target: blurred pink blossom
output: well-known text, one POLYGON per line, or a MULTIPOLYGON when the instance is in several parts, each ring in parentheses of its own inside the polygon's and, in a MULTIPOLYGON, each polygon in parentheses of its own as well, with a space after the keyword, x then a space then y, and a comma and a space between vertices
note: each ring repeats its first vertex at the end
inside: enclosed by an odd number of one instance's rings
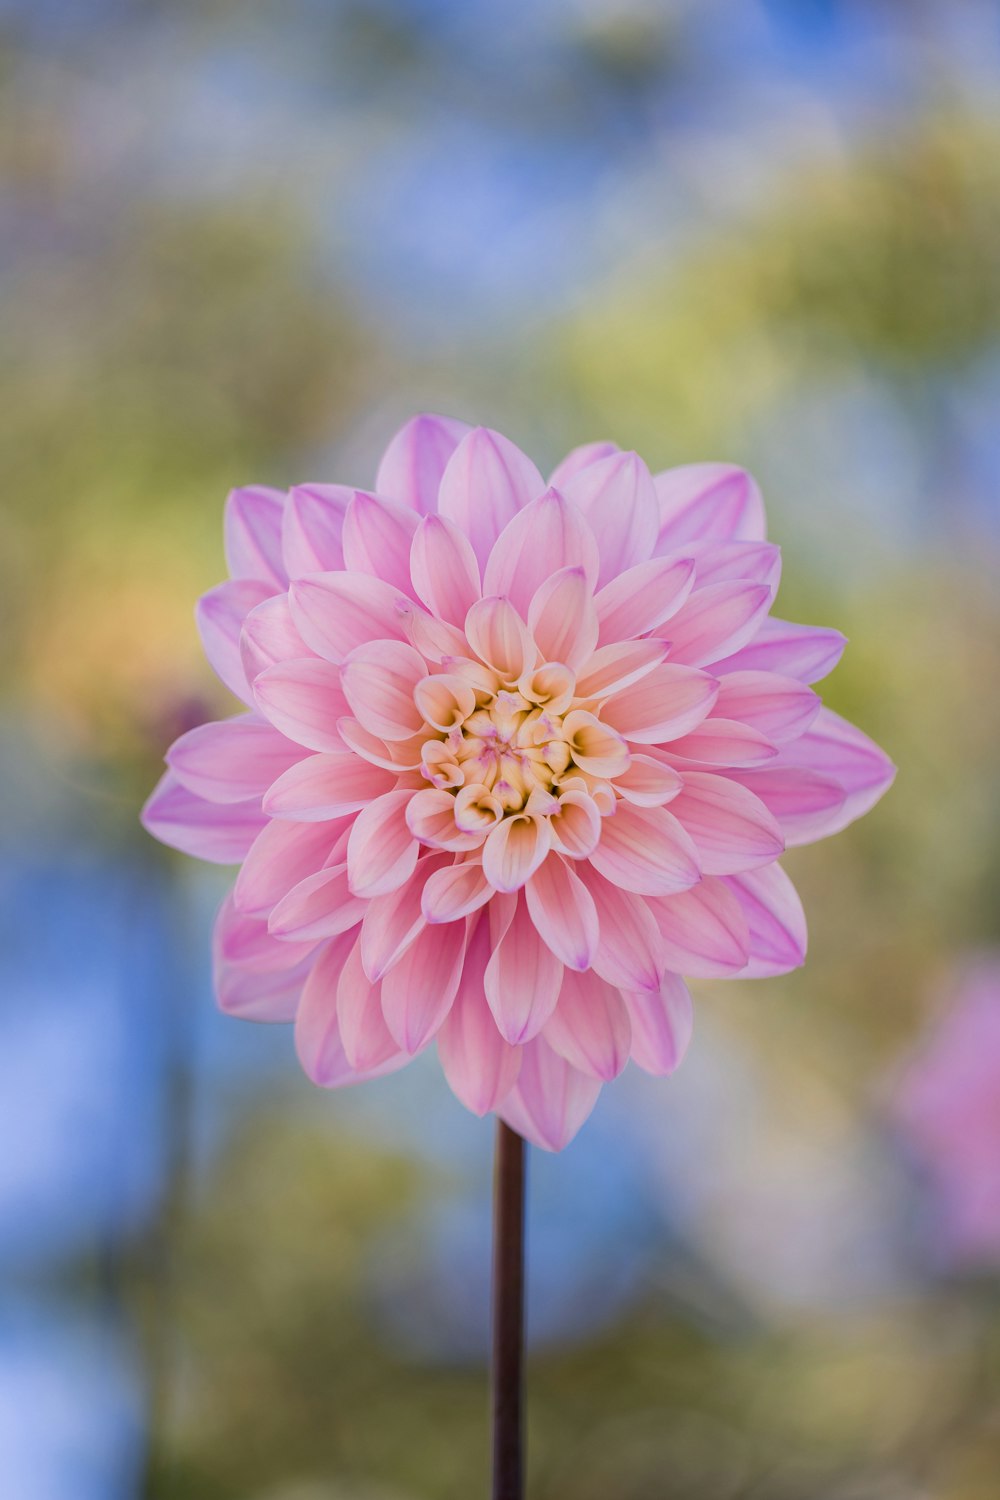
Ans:
POLYGON ((182 735, 144 812, 145 827, 165 842, 204 859, 243 866, 216 924, 216 988, 224 1010, 251 1019, 295 1022, 298 1056, 312 1080, 329 1088, 390 1072, 434 1041, 453 1092, 477 1115, 495 1111, 537 1145, 561 1150, 588 1116, 602 1085, 632 1060, 651 1073, 670 1074, 689 1042, 692 1000, 681 976, 779 975, 804 961, 807 928, 798 895, 777 861, 784 849, 835 833, 878 801, 895 772, 880 748, 822 705, 810 685, 834 667, 845 644, 840 633, 772 618, 781 553, 767 541, 761 494, 746 472, 723 464, 692 465, 653 476, 639 457, 602 442, 574 450, 545 482, 533 462, 501 434, 426 415, 409 422, 388 445, 371 492, 324 484, 233 491, 225 515, 230 580, 203 597, 197 614, 208 659, 248 712, 182 735))

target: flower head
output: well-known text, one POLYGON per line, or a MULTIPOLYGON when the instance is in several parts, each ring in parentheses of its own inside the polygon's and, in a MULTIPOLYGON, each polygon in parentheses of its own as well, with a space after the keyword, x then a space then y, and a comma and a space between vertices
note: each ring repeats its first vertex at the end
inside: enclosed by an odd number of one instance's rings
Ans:
POLYGON ((145 826, 163 841, 202 858, 243 866, 216 925, 216 985, 223 1009, 246 1018, 294 1022, 299 1059, 314 1082, 333 1087, 395 1070, 434 1040, 451 1089, 475 1113, 496 1112, 538 1145, 560 1150, 629 1057, 652 1073, 669 1074, 683 1055, 691 1027, 691 999, 681 976, 771 976, 801 964, 807 941, 801 903, 777 861, 785 848, 831 834, 871 807, 893 779, 893 766, 870 740, 825 708, 809 685, 833 668, 845 644, 839 633, 772 618, 781 555, 766 541, 762 500, 750 476, 728 465, 695 465, 652 476, 638 456, 601 443, 574 450, 545 483, 532 462, 501 434, 428 415, 409 422, 388 446, 372 492, 334 485, 235 490, 226 507, 226 546, 231 578, 203 598, 197 615, 208 659, 249 711, 181 736, 144 814, 145 826))

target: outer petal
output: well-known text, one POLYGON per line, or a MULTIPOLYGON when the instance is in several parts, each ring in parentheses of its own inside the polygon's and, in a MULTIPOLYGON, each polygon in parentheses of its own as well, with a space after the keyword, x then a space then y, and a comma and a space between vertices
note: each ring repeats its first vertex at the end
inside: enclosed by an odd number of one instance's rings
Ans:
POLYGON ((592 972, 574 973, 566 971, 556 1010, 546 1024, 543 1034, 545 1041, 576 1069, 600 1080, 609 1081, 620 1073, 628 1060, 631 1040, 631 1027, 629 1013, 620 991, 592 972))
POLYGON ((299 824, 276 821, 268 822, 255 839, 237 878, 234 894, 235 903, 242 911, 267 914, 288 891, 310 876, 314 875, 326 865, 350 821, 345 819, 331 824, 299 824))
POLYGON ((283 589, 287 581, 282 558, 281 533, 285 497, 282 492, 262 486, 250 486, 231 491, 227 499, 224 515, 225 552, 231 578, 256 580, 273 585, 272 591, 283 589))
POLYGON ((217 802, 239 802, 261 797, 274 780, 307 753, 255 714, 247 714, 223 721, 201 725, 183 735, 171 746, 166 758, 178 781, 198 796, 217 802))
POLYGON ((663 952, 670 969, 699 977, 729 977, 745 968, 748 960, 750 940, 749 927, 742 906, 729 886, 719 879, 707 875, 696 887, 678 895, 650 900, 648 904, 660 930, 663 952))
POLYGON ((215 923, 213 935, 213 959, 216 967, 233 965, 259 973, 300 972, 302 965, 315 950, 315 942, 279 942, 270 934, 266 923, 239 911, 234 905, 231 892, 222 904, 215 923))
POLYGON ((456 923, 435 929, 425 928, 386 975, 382 983, 382 1009, 389 1029, 402 1048, 411 1055, 425 1046, 441 1026, 455 998, 461 978, 467 938, 465 924, 456 923))
POLYGON ((295 487, 290 492, 284 515, 282 538, 284 563, 289 579, 295 579, 304 575, 344 569, 342 538, 345 514, 355 492, 351 487, 342 485, 309 484, 295 487))
POLYGON ((721 676, 719 696, 715 706, 715 713, 724 718, 741 721, 759 730, 775 745, 800 737, 817 716, 821 706, 820 698, 807 686, 794 678, 758 671, 738 671, 721 676))
POLYGON ((615 577, 600 590, 595 599, 602 644, 639 638, 657 629, 681 608, 691 591, 695 576, 695 564, 691 558, 672 556, 652 559, 638 564, 615 577))
POLYGON ((813 683, 827 676, 838 663, 846 645, 846 638, 838 631, 826 628, 792 623, 769 616, 762 621, 752 640, 732 655, 714 664, 717 673, 745 670, 769 671, 796 678, 806 683, 813 683))
POLYGON ((362 491, 356 491, 345 517, 343 532, 344 565, 347 570, 377 577, 415 598, 409 567, 410 549, 417 523, 416 515, 408 506, 362 491))
POLYGON ((779 750, 761 731, 746 724, 726 718, 711 716, 704 720, 689 733, 673 740, 665 747, 673 761, 686 769, 713 769, 735 767, 752 767, 774 760, 779 750))
POLYGON ((147 831, 163 843, 182 852, 213 863, 236 864, 245 858, 266 820, 260 809, 259 800, 221 804, 206 801, 180 784, 173 771, 167 770, 142 809, 141 820, 147 831))
POLYGON ((376 491, 405 503, 423 515, 436 511, 440 482, 448 462, 459 443, 470 430, 467 424, 454 418, 432 415, 420 415, 408 421, 392 438, 378 467, 376 482, 376 491))
POLYGON ((553 853, 542 864, 525 886, 527 909, 539 934, 558 959, 570 969, 580 971, 590 968, 599 940, 599 926, 596 908, 592 897, 584 884, 565 861, 553 853))
POLYGON ((664 661, 668 651, 668 643, 659 640, 646 639, 609 644, 599 648, 584 662, 577 679, 576 689, 578 698, 590 700, 603 700, 616 696, 639 681, 664 661))
POLYGON ((353 650, 374 640, 407 640, 415 605, 409 597, 383 580, 363 574, 329 572, 303 576, 291 584, 289 594, 292 616, 296 626, 312 650, 329 661, 339 663, 353 650))
POLYGON ((602 586, 625 569, 651 557, 658 532, 658 504, 652 479, 646 466, 636 454, 615 452, 583 468, 563 485, 564 496, 579 506, 594 532, 601 559, 598 581, 602 586))
POLYGON ((492 829, 485 842, 482 856, 484 874, 496 890, 502 892, 514 892, 524 885, 543 861, 551 848, 551 831, 548 819, 540 816, 515 815, 505 818, 492 829))
POLYGON ((469 609, 481 595, 479 565, 470 543, 454 523, 442 517, 430 514, 420 522, 413 536, 410 553, 410 571, 417 596, 438 619, 457 627, 462 627, 469 609))
POLYGON ((728 771, 728 777, 751 790, 769 810, 778 823, 788 847, 811 843, 837 832, 843 825, 843 811, 847 798, 846 788, 834 777, 807 770, 777 764, 773 767, 728 771))
POLYGON ((379 981, 399 960, 427 924, 422 909, 422 896, 428 880, 434 873, 450 866, 450 855, 434 855, 420 859, 411 878, 396 891, 368 902, 362 929, 361 954, 365 971, 373 981, 379 981))
POLYGON ((743 541, 722 542, 712 541, 690 541, 681 545, 679 551, 694 558, 698 586, 737 579, 767 585, 776 593, 780 582, 782 561, 780 547, 765 542, 743 541))
POLYGON ((337 728, 338 722, 349 714, 349 706, 341 687, 339 670, 329 662, 312 657, 277 664, 259 674, 254 683, 254 695, 259 708, 269 721, 289 739, 314 751, 344 751, 344 746, 337 728))
POLYGON ((524 898, 519 896, 513 917, 492 953, 485 971, 484 981, 486 996, 502 1036, 511 1044, 520 1044, 537 1035, 555 1008, 562 982, 563 966, 541 939, 531 918, 524 898))
POLYGON ((219 1009, 227 1015, 243 1020, 271 1023, 286 1023, 295 1019, 303 990, 312 962, 312 956, 288 971, 261 971, 221 962, 215 964, 213 982, 219 1009))
POLYGON ((784 749, 783 762, 833 777, 844 786, 847 796, 834 831, 844 827, 871 809, 895 780, 896 768, 885 752, 860 730, 829 709, 823 707, 808 731, 784 749))
POLYGON ((553 487, 558 488, 591 464, 620 452, 618 445, 608 440, 587 443, 572 449, 553 471, 549 482, 553 487))
POLYGON ((377 1068, 367 1072, 352 1070, 345 1054, 339 1031, 336 997, 340 975, 352 945, 352 935, 346 934, 331 943, 318 958, 304 989, 296 1020, 295 1035, 296 1050, 303 1069, 313 1082, 323 1087, 341 1087, 391 1072, 405 1064, 408 1055, 400 1051, 377 1068))
POLYGON ((668 662, 654 668, 639 680, 610 698, 602 707, 601 718, 629 740, 639 744, 654 744, 667 742, 688 734, 706 718, 717 698, 718 684, 712 676, 689 667, 674 665, 668 662))
POLYGON ((582 567, 561 569, 543 582, 533 596, 528 612, 528 626, 543 659, 550 662, 560 662, 575 671, 590 658, 597 644, 598 626, 591 590, 582 567))
POLYGON ((696 588, 684 605, 670 620, 671 661, 696 666, 704 666, 729 655, 751 639, 769 610, 773 597, 771 587, 737 580, 696 588))
POLYGON ((505 595, 524 618, 535 593, 546 578, 564 568, 581 568, 592 589, 599 572, 599 554, 594 534, 578 507, 568 501, 553 488, 519 511, 507 524, 491 550, 484 573, 484 591, 489 595, 505 595))
POLYGON ((221 584, 201 597, 196 607, 196 622, 207 659, 226 687, 238 697, 252 706, 253 698, 246 676, 240 654, 240 637, 244 621, 251 611, 274 592, 271 583, 252 580, 236 580, 221 584))
POLYGON ((357 648, 346 657, 341 668, 342 687, 352 712, 365 730, 387 741, 409 740, 423 727, 423 720, 414 700, 414 687, 426 674, 426 663, 414 648, 399 641, 377 640, 357 648))
POLYGON ((684 784, 680 773, 670 766, 648 756, 636 754, 632 756, 628 770, 615 778, 615 789, 628 801, 640 806, 661 806, 674 800, 681 791, 684 784))
POLYGON ((684 1058, 692 1033, 693 1017, 690 993, 679 975, 667 972, 658 992, 627 992, 624 996, 631 1020, 631 1056, 638 1066, 656 1076, 669 1076, 684 1058))
POLYGON ((382 1011, 380 985, 369 980, 362 965, 360 939, 356 938, 339 973, 336 989, 336 1006, 337 1022, 344 1053, 351 1067, 360 1071, 376 1068, 397 1056, 400 1049, 387 1026, 382 1011))
POLYGON ((399 888, 411 876, 416 864, 419 847, 406 824, 405 811, 412 794, 405 789, 384 794, 358 814, 351 829, 347 850, 351 891, 356 895, 367 898, 384 895, 399 888))
POLYGON ((251 610, 244 620, 239 643, 241 661, 248 682, 251 686, 258 674, 268 667, 282 661, 307 658, 313 654, 302 638, 292 620, 287 592, 268 598, 251 610))
POLYGON ((759 489, 747 472, 730 464, 706 463, 678 467, 656 474, 654 481, 659 502, 661 527, 659 549, 665 550, 691 539, 732 540, 765 540, 766 520, 759 489))
POLYGON ((744 973, 748 978, 782 974, 804 963, 807 946, 806 920, 800 899, 790 879, 779 865, 773 864, 767 867, 727 878, 725 883, 736 896, 748 922, 750 939, 750 961, 744 973))
POLYGON ((374 766, 350 752, 312 755, 294 765, 274 782, 263 799, 263 809, 269 816, 304 821, 324 821, 360 811, 377 797, 393 789, 397 779, 392 773, 374 766))
POLYGON ((431 924, 455 921, 470 915, 484 906, 493 894, 493 888, 485 876, 480 863, 452 863, 432 874, 423 889, 421 901, 425 920, 431 924))
POLYGON ((474 1113, 481 1116, 496 1108, 509 1093, 519 1073, 521 1049, 510 1045, 501 1036, 485 996, 484 975, 491 951, 488 919, 484 915, 477 923, 466 954, 462 977, 455 1000, 437 1036, 439 1057, 449 1085, 463 1104, 474 1113))
POLYGON ((659 931, 646 901, 641 897, 620 889, 588 865, 579 866, 580 877, 593 897, 598 914, 600 937, 593 963, 594 970, 610 983, 625 990, 658 990, 663 972, 659 931))
POLYGON ((439 513, 454 522, 469 539, 481 565, 485 565, 493 545, 506 525, 519 510, 543 493, 545 486, 538 469, 516 446, 501 434, 484 428, 475 428, 463 438, 450 458, 442 476, 438 502, 439 513))
POLYGON ((664 808, 635 806, 621 801, 614 816, 603 821, 601 841, 590 856, 591 863, 597 871, 622 889, 641 895, 665 896, 684 891, 697 884, 701 874, 696 847, 678 820, 664 808))
POLYGON ((554 1152, 562 1150, 574 1137, 593 1109, 601 1088, 601 1082, 574 1069, 540 1037, 522 1049, 521 1070, 517 1081, 497 1112, 513 1129, 540 1148, 554 1152))
POLYGON ((349 889, 346 864, 339 864, 306 877, 296 885, 275 905, 268 919, 268 929, 272 936, 285 940, 318 941, 334 937, 357 926, 365 915, 366 903, 353 896, 349 889))
POLYGON ((710 875, 731 874, 759 867, 776 859, 784 852, 784 840, 777 822, 762 802, 744 787, 724 777, 708 773, 686 772, 682 792, 671 802, 671 809, 693 841, 702 871, 710 875))

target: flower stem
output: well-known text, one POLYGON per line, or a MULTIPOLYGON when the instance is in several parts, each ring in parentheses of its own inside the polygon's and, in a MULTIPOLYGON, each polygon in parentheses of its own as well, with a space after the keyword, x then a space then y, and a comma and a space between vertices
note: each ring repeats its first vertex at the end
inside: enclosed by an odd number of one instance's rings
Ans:
POLYGON ((494 1238, 493 1253, 492 1358, 493 1483, 492 1500, 524 1500, 523 1382, 525 1141, 501 1120, 497 1122, 494 1186, 494 1238))

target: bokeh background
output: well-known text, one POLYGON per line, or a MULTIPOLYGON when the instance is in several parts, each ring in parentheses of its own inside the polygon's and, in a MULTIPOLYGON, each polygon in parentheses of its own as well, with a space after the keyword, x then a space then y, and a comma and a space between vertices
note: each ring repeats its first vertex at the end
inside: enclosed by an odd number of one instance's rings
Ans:
POLYGON ((564 1156, 531 1159, 531 1500, 996 1500, 1000 1488, 1000 968, 996 964, 1000 487, 1000 7, 988 0, 0 0, 0 400, 0 801, 0 1495, 20 1500, 465 1500, 485 1493, 490 1124, 466 1115, 446 1091, 433 1060, 349 1095, 323 1095, 296 1071, 289 1034, 217 1016, 210 993, 209 930, 226 878, 151 845, 136 817, 175 733, 233 707, 200 658, 192 601, 222 576, 221 504, 231 485, 335 479, 370 485, 379 448, 412 410, 439 410, 504 429, 544 466, 577 441, 610 436, 658 467, 712 457, 747 464, 761 481, 786 559, 780 613, 844 628, 853 640, 827 698, 886 746, 902 768, 895 789, 861 826, 788 860, 812 918, 809 966, 783 980, 697 987, 696 1038, 673 1081, 624 1075, 564 1156))

